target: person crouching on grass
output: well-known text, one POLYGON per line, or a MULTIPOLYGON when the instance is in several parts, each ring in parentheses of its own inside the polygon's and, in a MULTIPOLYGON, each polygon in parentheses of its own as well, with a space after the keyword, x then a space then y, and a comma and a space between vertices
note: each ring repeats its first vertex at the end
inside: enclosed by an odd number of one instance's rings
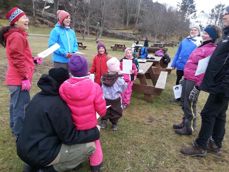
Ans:
MULTIPOLYGON (((72 116, 75 126, 77 130, 87 130, 96 127, 97 123, 96 112, 102 117, 106 115, 106 102, 103 97, 102 89, 99 85, 91 80, 88 75, 88 64, 86 58, 82 56, 77 55, 73 55, 70 59, 68 63, 69 70, 71 74, 71 78, 65 81, 60 87, 59 91, 62 98, 68 105, 72 112, 72 116)), ((95 141, 96 148, 95 152, 91 155, 89 159, 92 172, 99 172, 102 164, 103 158, 103 154, 101 144, 99 139, 95 141)))
POLYGON ((108 73, 104 74, 101 79, 103 92, 105 97, 107 106, 111 105, 110 106, 107 110, 106 116, 102 117, 101 120, 101 125, 100 123, 101 128, 106 128, 107 126, 107 119, 108 121, 109 119, 112 124, 112 130, 115 131, 119 128, 117 128, 118 121, 122 116, 121 99, 121 95, 126 88, 127 87, 127 83, 126 83, 121 75, 119 75, 120 69, 120 63, 118 59, 114 57, 113 57, 107 61, 108 71, 108 73))

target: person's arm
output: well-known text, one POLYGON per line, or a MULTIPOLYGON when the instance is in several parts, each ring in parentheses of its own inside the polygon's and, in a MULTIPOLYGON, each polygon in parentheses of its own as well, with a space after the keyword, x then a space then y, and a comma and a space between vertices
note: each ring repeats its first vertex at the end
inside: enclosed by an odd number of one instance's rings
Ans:
POLYGON ((78 131, 74 125, 71 116, 71 112, 67 105, 66 105, 60 98, 58 102, 56 102, 56 106, 51 108, 51 110, 49 114, 47 114, 51 124, 57 136, 61 141, 64 144, 70 145, 84 143, 90 142, 99 139, 100 134, 99 133, 99 129, 98 131, 97 127, 90 129, 91 130, 78 131))
MULTIPOLYGON (((7 41, 11 42, 8 44, 9 54, 10 58, 12 58, 12 61, 15 68, 18 73, 21 76, 22 80, 27 80, 29 76, 29 69, 26 65, 26 58, 30 58, 28 57, 26 57, 24 52, 25 52, 26 45, 27 43, 24 37, 18 34, 15 34, 7 41)), ((31 53, 31 57, 32 59, 32 55, 31 53)))
MULTIPOLYGON (((58 42, 59 40, 59 34, 58 32, 55 28, 51 31, 48 43, 48 47, 50 47, 56 43, 60 43, 58 42)), ((54 53, 62 56, 67 57, 68 52, 63 48, 65 47, 61 47, 55 51, 54 52, 54 53)))
POLYGON ((76 34, 73 30, 73 37, 74 41, 73 46, 73 51, 74 53, 78 51, 78 41, 76 35, 76 34))
POLYGON ((91 65, 90 73, 95 73, 96 71, 96 55, 93 60, 92 67, 91 65))
POLYGON ((96 112, 102 117, 106 115, 106 102, 103 96, 103 94, 102 90, 100 86, 96 84, 96 90, 95 88, 96 92, 96 97, 94 103, 96 112))
POLYGON ((171 67, 175 68, 176 66, 176 62, 180 54, 182 47, 182 41, 179 45, 178 49, 174 57, 172 62, 171 67))

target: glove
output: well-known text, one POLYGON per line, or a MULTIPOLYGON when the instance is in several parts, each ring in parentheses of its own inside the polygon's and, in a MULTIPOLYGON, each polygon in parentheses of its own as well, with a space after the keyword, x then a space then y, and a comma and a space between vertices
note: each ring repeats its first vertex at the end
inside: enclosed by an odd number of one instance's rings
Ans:
POLYGON ((194 87, 190 93, 189 98, 190 101, 192 102, 196 102, 198 98, 200 91, 195 85, 194 87))
POLYGON ((39 65, 43 63, 43 59, 40 57, 34 57, 34 63, 39 65))
POLYGON ((130 80, 130 76, 126 74, 125 75, 124 73, 123 78, 125 82, 129 82, 130 80))
POLYGON ((22 80, 21 90, 28 91, 31 89, 31 84, 29 80, 28 79, 26 80, 22 80))
POLYGON ((71 53, 67 53, 66 56, 67 58, 71 58, 72 56, 72 54, 71 53))

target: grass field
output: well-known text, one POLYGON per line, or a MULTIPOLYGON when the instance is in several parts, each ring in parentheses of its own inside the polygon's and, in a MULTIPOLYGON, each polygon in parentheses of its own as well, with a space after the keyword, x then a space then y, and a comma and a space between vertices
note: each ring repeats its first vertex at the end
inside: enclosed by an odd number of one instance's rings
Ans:
MULTIPOLYGON (((168 78, 166 88, 161 95, 155 99, 152 103, 145 102, 142 95, 134 93, 130 106, 124 112, 119 124, 119 130, 113 133, 110 128, 101 131, 101 138, 104 155, 104 161, 103 172, 191 172, 200 172, 204 171, 213 172, 225 172, 229 171, 229 128, 227 125, 222 157, 218 157, 212 154, 208 154, 207 158, 193 158, 184 156, 179 153, 181 146, 185 144, 190 144, 197 135, 200 127, 200 117, 198 117, 198 128, 194 135, 189 137, 183 136, 177 136, 172 129, 172 123, 180 121, 182 114, 181 107, 177 104, 173 102, 172 87, 175 81, 175 73, 173 72, 168 78)), ((1 75, 0 100, 0 172, 21 172, 23 164, 16 154, 14 139, 11 134, 9 127, 8 100, 9 100, 7 87, 3 85, 5 71, 7 67, 5 53, 5 51, 1 46, 0 51, 0 71, 1 75)), ((31 97, 40 90, 36 87, 36 83, 41 74, 46 73, 52 65, 51 61, 51 57, 47 57, 41 66, 37 67, 34 75, 33 86, 31 93, 31 97)), ((34 55, 47 48, 47 43, 48 37, 29 36, 29 39, 34 55)), ((82 42, 87 46, 86 50, 82 50, 86 55, 90 63, 93 57, 96 53, 96 44, 93 37, 82 42)), ((110 46, 117 42, 123 42, 123 40, 103 38, 109 52, 109 56, 122 57, 124 52, 116 52, 110 50, 110 46)), ((32 33, 48 34, 50 29, 46 28, 31 28, 32 33)), ((207 99, 207 94, 202 92, 200 96, 199 112, 207 99)), ((88 164, 84 163, 82 168, 77 172, 85 172, 89 171, 88 164)), ((169 53, 172 57, 176 49, 169 49, 169 53)), ((129 46, 133 43, 130 41, 125 41, 125 45, 129 46)), ((81 42, 80 37, 78 37, 81 42)))

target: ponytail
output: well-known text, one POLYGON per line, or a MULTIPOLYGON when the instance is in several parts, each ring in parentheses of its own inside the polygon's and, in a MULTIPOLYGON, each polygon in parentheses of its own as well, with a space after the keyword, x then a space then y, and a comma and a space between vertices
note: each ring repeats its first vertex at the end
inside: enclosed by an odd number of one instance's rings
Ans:
POLYGON ((6 41, 4 37, 4 34, 9 31, 12 27, 13 26, 5 26, 7 27, 2 27, 0 31, 0 43, 4 48, 6 45, 6 41))

